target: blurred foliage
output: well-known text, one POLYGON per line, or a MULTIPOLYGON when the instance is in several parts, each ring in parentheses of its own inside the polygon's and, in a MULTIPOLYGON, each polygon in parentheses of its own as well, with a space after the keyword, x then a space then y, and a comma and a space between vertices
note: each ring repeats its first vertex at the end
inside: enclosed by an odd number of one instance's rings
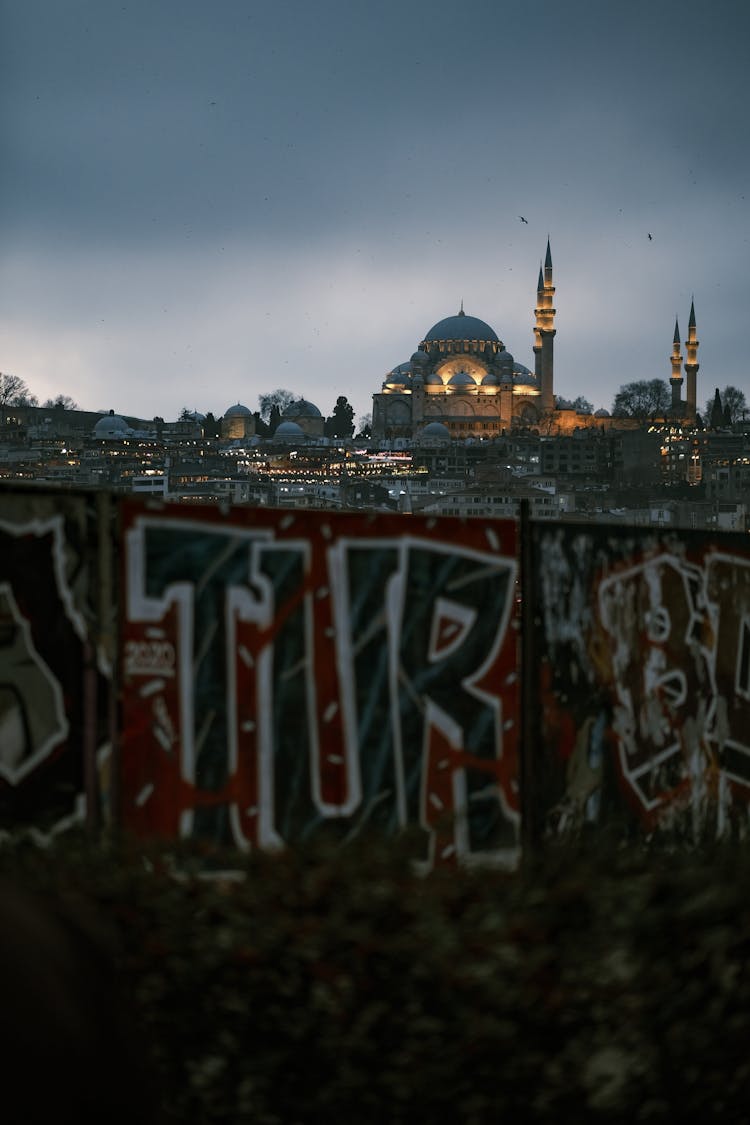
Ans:
POLYGON ((135 1007, 145 1053, 150 1056, 166 1123, 254 1122, 264 1125, 325 1121, 388 1122, 606 1122, 741 1121, 750 1118, 750 902, 750 851, 744 846, 678 850, 630 845, 555 845, 511 873, 488 869, 446 869, 419 876, 401 846, 378 841, 243 857, 206 857, 194 849, 148 849, 126 842, 99 844, 60 840, 52 851, 16 843, 0 849, 0 871, 54 900, 92 902, 116 931, 119 969, 135 1007), (201 875, 207 859, 227 873, 201 875))

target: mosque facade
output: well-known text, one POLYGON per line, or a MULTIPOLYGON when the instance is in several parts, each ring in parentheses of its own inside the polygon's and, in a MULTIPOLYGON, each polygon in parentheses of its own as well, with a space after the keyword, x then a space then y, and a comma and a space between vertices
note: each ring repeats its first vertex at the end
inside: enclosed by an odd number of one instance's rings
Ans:
MULTIPOLYGON (((490 324, 465 313, 462 303, 459 313, 439 321, 427 332, 408 362, 402 363, 387 374, 380 391, 373 394, 372 433, 374 439, 409 438, 491 438, 515 428, 544 428, 550 433, 565 433, 581 427, 617 425, 626 420, 612 419, 606 409, 586 415, 556 401, 554 389, 554 339, 556 334, 552 256, 548 239, 544 264, 539 271, 533 331, 533 370, 516 361, 490 324)), ((682 380, 677 328, 671 361, 671 416, 695 422, 697 365, 694 310, 691 306, 687 364, 687 399, 681 400, 682 380)))

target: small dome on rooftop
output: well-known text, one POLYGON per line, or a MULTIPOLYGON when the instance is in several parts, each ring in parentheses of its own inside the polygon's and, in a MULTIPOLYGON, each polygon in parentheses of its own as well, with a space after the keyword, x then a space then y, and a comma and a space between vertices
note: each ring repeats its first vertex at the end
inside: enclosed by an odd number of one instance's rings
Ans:
POLYGON ((411 381, 411 363, 402 363, 393 369, 386 377, 383 385, 392 386, 408 385, 411 381))
POLYGON ((300 417, 322 417, 321 412, 317 406, 305 399, 301 398, 290 403, 284 410, 282 414, 283 418, 291 420, 300 417))
POLYGON ((476 386, 476 381, 467 371, 458 371, 453 374, 449 380, 449 386, 462 387, 476 386))
POLYGON ((424 426, 420 432, 419 437, 439 439, 450 440, 450 432, 445 424, 437 421, 434 421, 424 426))
POLYGON ((131 430, 127 423, 122 417, 115 414, 113 410, 109 414, 104 416, 97 421, 94 426, 94 436, 99 438, 110 437, 121 437, 127 435, 131 430))
POLYGON ((300 426, 295 422, 287 420, 280 423, 274 433, 273 438, 291 439, 304 438, 306 435, 300 426))
POLYGON ((515 384, 536 385, 536 378, 530 370, 522 364, 513 362, 513 380, 515 384))

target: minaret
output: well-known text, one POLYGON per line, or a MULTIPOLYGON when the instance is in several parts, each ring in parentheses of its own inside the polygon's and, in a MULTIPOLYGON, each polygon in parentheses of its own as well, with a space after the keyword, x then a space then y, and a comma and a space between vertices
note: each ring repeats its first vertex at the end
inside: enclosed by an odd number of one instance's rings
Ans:
POLYGON ((695 421, 696 415, 696 378, 699 367, 697 360, 697 350, 699 342, 696 336, 696 323, 693 300, 691 300, 691 306, 686 344, 686 351, 687 355, 685 365, 686 379, 686 416, 688 420, 695 421))
POLYGON ((671 412, 674 417, 678 417, 682 414, 681 405, 681 392, 683 381, 681 370, 682 366, 682 356, 680 350, 680 339, 678 323, 676 318, 671 359, 672 374, 670 380, 672 398, 671 403, 671 412))
POLYGON ((541 332, 541 324, 544 284, 541 261, 540 262, 539 273, 537 287, 537 306, 535 310, 534 343, 533 351, 535 359, 534 362, 534 370, 537 386, 541 387, 541 357, 542 353, 541 332))
POLYGON ((555 289, 552 283, 552 263, 550 245, 548 238, 543 274, 540 268, 539 283, 537 293, 536 323, 534 328, 535 338, 538 342, 534 349, 536 373, 541 394, 541 406, 543 411, 550 411, 554 409, 553 364, 553 342, 555 334, 554 321, 555 310, 553 303, 555 289))

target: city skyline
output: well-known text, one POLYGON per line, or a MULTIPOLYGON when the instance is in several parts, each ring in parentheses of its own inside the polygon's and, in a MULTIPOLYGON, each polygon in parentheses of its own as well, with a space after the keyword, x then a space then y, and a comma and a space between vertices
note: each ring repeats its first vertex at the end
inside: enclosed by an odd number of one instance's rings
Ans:
POLYGON ((556 284, 555 391, 609 409, 620 384, 642 378, 668 378, 675 316, 684 341, 693 296, 698 326, 698 406, 729 383, 750 394, 743 347, 750 192, 743 82, 747 11, 734 3, 633 3, 622 11, 579 0, 564 7, 470 0, 460 9, 448 3, 289 3, 265 9, 231 0, 211 10, 190 0, 109 5, 31 0, 24 6, 0 4, 3 180, 0 191, 0 370, 19 376, 40 399, 68 393, 83 409, 174 419, 183 407, 221 414, 237 400, 256 410, 258 395, 284 386, 331 413, 338 394, 345 394, 361 418, 390 368, 407 360, 431 325, 463 307, 492 326, 519 362, 533 367, 533 312, 539 263, 550 235, 556 284))

